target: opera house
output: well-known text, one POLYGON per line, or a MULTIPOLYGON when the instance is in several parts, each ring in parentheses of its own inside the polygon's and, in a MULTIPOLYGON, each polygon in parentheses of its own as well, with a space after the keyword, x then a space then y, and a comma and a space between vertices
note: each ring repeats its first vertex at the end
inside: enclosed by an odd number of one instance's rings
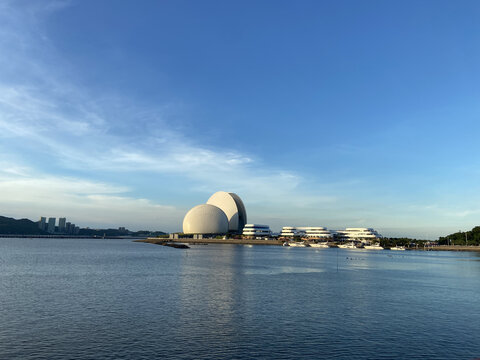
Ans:
MULTIPOLYGON (((205 235, 209 236, 222 235, 242 235, 246 238, 268 238, 273 235, 268 225, 251 224, 247 224, 247 216, 244 204, 237 194, 223 191, 218 191, 211 196, 205 204, 198 205, 189 210, 185 216, 183 222, 183 233, 187 235, 205 235)), ((342 242, 351 241, 358 241, 367 242, 380 239, 382 236, 372 228, 347 228, 344 230, 329 230, 325 227, 317 226, 300 227, 292 226, 284 226, 279 236, 282 238, 305 238, 311 240, 319 239, 328 240, 330 239, 342 242)))
POLYGON ((198 205, 189 210, 185 216, 183 222, 183 234, 189 234, 215 235, 232 234, 241 234, 247 221, 246 211, 243 203, 239 196, 233 193, 219 191, 212 195, 205 204, 198 205))

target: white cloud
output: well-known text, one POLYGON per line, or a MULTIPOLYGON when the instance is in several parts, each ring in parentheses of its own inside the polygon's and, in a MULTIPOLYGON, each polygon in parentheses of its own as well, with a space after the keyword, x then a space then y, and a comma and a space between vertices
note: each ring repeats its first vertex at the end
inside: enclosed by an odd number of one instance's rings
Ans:
POLYGON ((1 160, 5 163, 1 177, 0 191, 4 194, 0 201, 4 211, 34 218, 46 212, 78 216, 79 221, 113 223, 132 221, 151 225, 157 222, 154 214, 161 214, 163 226, 167 226, 166 218, 176 227, 184 212, 142 199, 130 198, 124 195, 129 189, 121 185, 121 176, 141 171, 151 175, 154 179, 163 174, 172 174, 191 184, 192 191, 208 193, 221 189, 237 192, 254 204, 264 203, 277 204, 287 201, 292 206, 309 206, 318 202, 329 201, 327 196, 301 195, 299 188, 303 178, 289 171, 270 168, 250 154, 232 150, 216 149, 188 138, 168 123, 163 112, 170 104, 155 106, 137 104, 120 96, 109 94, 99 96, 71 83, 68 64, 63 64, 41 26, 50 12, 55 11, 69 3, 54 1, 28 4, 23 9, 11 1, 0 4, 0 52, 8 55, 0 61, 0 118, 1 160), (118 172, 120 185, 113 185, 93 180, 100 171, 118 172), (53 175, 67 174, 72 170, 83 172, 83 178, 53 175), (45 161, 53 171, 49 175, 44 166, 45 161))
POLYGON ((0 207, 3 211, 2 215, 17 217, 25 217, 35 220, 40 216, 51 216, 55 217, 68 216, 70 221, 85 226, 111 227, 126 226, 133 230, 142 228, 153 230, 178 230, 178 219, 181 219, 185 211, 172 206, 153 203, 147 199, 129 197, 124 194, 130 189, 125 187, 75 178, 63 177, 57 177, 35 173, 28 169, 22 168, 21 172, 15 170, 11 172, 12 166, 0 171, 0 207))
MULTIPOLYGON (((189 180, 196 190, 208 193, 219 188, 237 191, 256 200, 278 202, 282 199, 291 199, 290 204, 312 203, 325 201, 325 196, 302 195, 299 188, 302 182, 302 177, 289 171, 270 168, 250 154, 232 150, 216 149, 188 138, 169 125, 163 114, 163 110, 168 104, 158 106, 138 105, 127 99, 109 94, 98 97, 68 81, 68 64, 62 64, 58 59, 52 67, 47 61, 56 51, 44 35, 40 25, 47 14, 65 2, 46 3, 42 6, 33 6, 22 12, 11 2, 2 8, 13 20, 5 22, 0 37, 0 52, 9 54, 9 62, 21 67, 22 76, 0 83, 0 136, 4 141, 3 149, 19 158, 24 151, 30 152, 21 159, 32 166, 40 162, 32 159, 43 154, 50 166, 57 166, 57 171, 78 170, 93 174, 97 171, 108 171, 122 173, 143 171, 152 174, 173 174, 189 180), (32 56, 39 50, 38 41, 41 37, 41 56, 32 56)), ((8 66, 0 70, 0 75, 9 75, 13 70, 8 66)))
MULTIPOLYGON (((0 3, 0 84, 0 162, 3 170, 0 174, 0 204, 3 213, 18 217, 59 216, 64 215, 81 224, 157 228, 167 230, 179 230, 186 209, 178 209, 148 200, 148 193, 161 187, 162 176, 169 175, 182 185, 182 193, 188 191, 205 194, 205 201, 213 191, 222 190, 237 192, 246 202, 249 212, 249 220, 263 219, 277 226, 288 224, 295 225, 351 225, 386 218, 382 205, 367 199, 363 206, 372 208, 366 213, 359 207, 351 206, 349 199, 339 189, 355 189, 361 186, 352 178, 325 185, 316 179, 314 184, 306 184, 304 176, 288 169, 273 168, 253 154, 235 149, 218 148, 189 137, 168 121, 168 111, 177 104, 142 104, 116 94, 97 94, 76 84, 69 64, 63 63, 62 58, 43 31, 42 25, 49 13, 65 6, 69 2, 30 2, 22 7, 12 1, 0 3), (151 189, 142 189, 144 199, 128 196, 130 190, 140 193, 140 189, 122 185, 122 178, 132 176, 140 172, 152 177, 151 189), (117 175, 118 183, 112 184, 96 180, 97 173, 109 172, 117 175)), ((355 150, 347 146, 342 150, 349 154, 355 150)), ((413 215, 406 220, 420 221, 413 215)), ((164 192, 176 191, 169 187, 164 192)))

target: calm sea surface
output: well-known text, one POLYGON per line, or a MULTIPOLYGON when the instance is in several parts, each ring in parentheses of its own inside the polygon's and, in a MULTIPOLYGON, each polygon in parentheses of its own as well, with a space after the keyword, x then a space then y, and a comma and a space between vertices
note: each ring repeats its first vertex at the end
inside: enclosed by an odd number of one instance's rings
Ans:
POLYGON ((480 257, 479 253, 370 251, 360 250, 292 248, 269 246, 196 245, 184 250, 122 240, 58 239, 0 239, 0 359, 290 359, 336 358, 341 359, 472 359, 480 357, 480 257))

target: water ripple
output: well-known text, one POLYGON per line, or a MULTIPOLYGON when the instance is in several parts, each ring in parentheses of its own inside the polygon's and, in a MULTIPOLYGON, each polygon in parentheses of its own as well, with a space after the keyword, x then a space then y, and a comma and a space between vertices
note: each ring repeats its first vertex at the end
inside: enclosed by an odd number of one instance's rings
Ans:
POLYGON ((116 240, 0 239, 0 359, 236 359, 388 359, 397 358, 420 359, 464 359, 480 357, 480 345, 476 339, 480 328, 480 304, 476 301, 480 282, 480 265, 476 254, 422 254, 411 252, 397 256, 388 252, 341 255, 334 249, 287 251, 281 247, 203 246, 183 251, 116 240))

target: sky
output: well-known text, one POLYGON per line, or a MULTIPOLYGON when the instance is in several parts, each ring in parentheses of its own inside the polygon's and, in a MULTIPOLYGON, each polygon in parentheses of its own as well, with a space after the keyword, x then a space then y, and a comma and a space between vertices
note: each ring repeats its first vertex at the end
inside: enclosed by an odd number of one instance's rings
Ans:
POLYGON ((330 229, 350 227, 373 227, 385 236, 406 236, 429 240, 480 224, 480 1, 317 1, 233 1, 119 1, 52 1, 0 0, 0 215, 17 218, 64 217, 82 227, 180 231, 185 213, 193 206, 206 202, 210 195, 220 190, 237 193, 245 203, 249 223, 268 224, 276 232, 283 226, 325 226, 330 229))

